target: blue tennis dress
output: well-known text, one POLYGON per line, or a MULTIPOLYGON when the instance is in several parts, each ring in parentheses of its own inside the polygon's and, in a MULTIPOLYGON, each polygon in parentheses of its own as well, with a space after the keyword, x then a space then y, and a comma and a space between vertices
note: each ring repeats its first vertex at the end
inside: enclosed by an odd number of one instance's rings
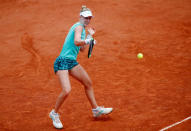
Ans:
POLYGON ((78 22, 74 24, 71 28, 65 40, 62 50, 60 54, 56 59, 54 63, 54 70, 55 74, 58 70, 71 70, 74 66, 78 65, 78 62, 76 61, 78 53, 79 53, 80 47, 81 46, 76 46, 74 42, 75 32, 75 28, 78 26, 82 26, 83 28, 81 36, 82 41, 83 40, 85 40, 86 34, 84 26, 79 22, 78 22))

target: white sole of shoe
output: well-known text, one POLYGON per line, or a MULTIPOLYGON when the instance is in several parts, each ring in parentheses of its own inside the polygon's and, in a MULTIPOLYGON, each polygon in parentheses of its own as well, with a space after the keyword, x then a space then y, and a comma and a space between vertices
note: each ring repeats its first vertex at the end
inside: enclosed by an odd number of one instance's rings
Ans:
POLYGON ((109 113, 103 114, 101 114, 97 116, 94 116, 92 117, 97 118, 104 115, 108 115, 112 113, 113 112, 113 108, 109 113))
MULTIPOLYGON (((63 129, 63 127, 58 127, 54 126, 54 123, 53 126, 57 129, 63 129)), ((49 116, 52 120, 53 122, 53 117, 52 119, 51 114, 49 114, 49 116)))

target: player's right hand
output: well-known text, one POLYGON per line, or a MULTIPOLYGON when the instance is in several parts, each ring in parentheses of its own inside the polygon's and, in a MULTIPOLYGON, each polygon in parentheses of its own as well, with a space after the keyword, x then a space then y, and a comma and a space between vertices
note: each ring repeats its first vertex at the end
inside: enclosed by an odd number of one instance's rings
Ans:
POLYGON ((86 40, 85 38, 85 42, 86 46, 88 44, 90 44, 90 43, 92 39, 93 38, 87 38, 86 40))

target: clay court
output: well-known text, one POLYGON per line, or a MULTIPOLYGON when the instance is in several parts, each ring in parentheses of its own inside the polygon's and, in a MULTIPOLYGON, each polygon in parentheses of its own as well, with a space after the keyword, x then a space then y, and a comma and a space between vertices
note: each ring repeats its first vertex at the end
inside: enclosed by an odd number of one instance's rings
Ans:
MULTIPOLYGON (((86 70, 90 76, 93 82, 93 86, 98 104, 114 108, 113 113, 95 120, 92 116, 91 107, 85 95, 84 88, 80 83, 71 77, 72 90, 70 95, 60 110, 61 118, 65 131, 156 131, 162 129, 191 116, 191 0, 93 0, 0 0, 0 91, 0 131, 55 131, 51 119, 47 116, 54 106, 57 97, 61 90, 60 84, 57 77, 54 73, 53 66, 54 61, 60 53, 66 36, 71 26, 79 20, 79 13, 82 5, 86 5, 92 10, 94 17, 89 25, 96 29, 95 39, 98 41, 94 48, 92 56, 89 60, 87 56, 88 49, 84 52, 79 54, 78 61, 86 70), (144 54, 144 59, 138 59, 136 54, 140 52, 144 54)), ((166 130, 173 131, 191 131, 191 119, 187 120, 169 128, 166 130)))

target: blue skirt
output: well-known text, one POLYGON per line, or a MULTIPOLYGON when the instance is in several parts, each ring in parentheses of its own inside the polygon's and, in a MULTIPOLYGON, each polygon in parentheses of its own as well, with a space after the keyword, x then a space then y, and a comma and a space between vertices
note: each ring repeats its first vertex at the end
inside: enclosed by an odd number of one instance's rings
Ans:
POLYGON ((73 60, 60 56, 58 57, 57 57, 54 63, 54 70, 55 74, 58 70, 70 70, 74 67, 79 64, 76 60, 73 60))

